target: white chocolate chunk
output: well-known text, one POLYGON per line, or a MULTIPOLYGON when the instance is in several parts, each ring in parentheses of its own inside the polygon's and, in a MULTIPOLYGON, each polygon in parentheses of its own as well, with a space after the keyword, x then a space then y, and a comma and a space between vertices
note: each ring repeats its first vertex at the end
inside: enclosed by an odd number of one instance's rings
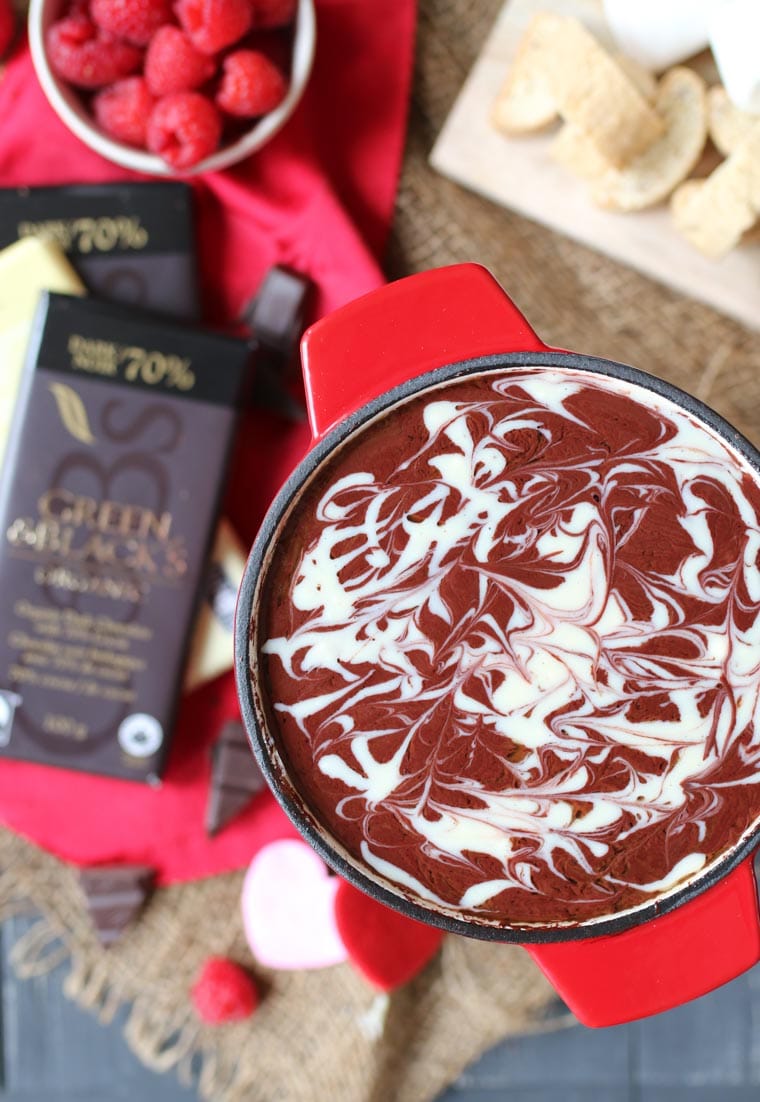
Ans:
POLYGON ((47 290, 78 295, 86 294, 85 288, 59 247, 51 241, 29 236, 0 251, 0 461, 4 455, 9 434, 33 319, 40 293, 47 290))
POLYGON ((209 569, 211 581, 197 615, 187 663, 184 684, 185 691, 189 691, 231 669, 234 661, 233 624, 236 598, 246 563, 246 553, 237 535, 227 520, 222 518, 219 522, 210 558, 209 569))

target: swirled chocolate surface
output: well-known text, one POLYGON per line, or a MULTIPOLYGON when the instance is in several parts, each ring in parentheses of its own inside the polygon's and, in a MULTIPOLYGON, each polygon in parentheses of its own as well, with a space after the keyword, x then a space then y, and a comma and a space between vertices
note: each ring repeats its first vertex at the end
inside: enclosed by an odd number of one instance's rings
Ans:
POLYGON ((536 368, 486 373, 454 381, 414 398, 357 432, 320 470, 287 520, 269 567, 256 636, 261 687, 273 736, 297 790, 325 827, 354 857, 399 891, 429 905, 504 924, 578 922, 623 911, 689 880, 739 839, 760 812, 760 619, 760 487, 749 465, 713 432, 677 406, 641 388, 588 373, 536 368))

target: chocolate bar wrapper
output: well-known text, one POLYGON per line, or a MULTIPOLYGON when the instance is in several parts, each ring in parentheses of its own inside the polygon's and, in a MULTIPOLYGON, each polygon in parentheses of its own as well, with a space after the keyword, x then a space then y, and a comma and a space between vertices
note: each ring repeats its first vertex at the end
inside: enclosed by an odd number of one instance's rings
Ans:
POLYGON ((172 728, 182 666, 197 603, 249 353, 244 342, 185 329, 106 304, 51 293, 41 297, 0 490, 0 755, 143 781, 159 778, 172 728))
POLYGON ((183 183, 153 182, 0 189, 0 249, 26 236, 40 236, 56 241, 91 291, 100 298, 188 320, 199 320, 200 312, 193 229, 191 189, 183 183))

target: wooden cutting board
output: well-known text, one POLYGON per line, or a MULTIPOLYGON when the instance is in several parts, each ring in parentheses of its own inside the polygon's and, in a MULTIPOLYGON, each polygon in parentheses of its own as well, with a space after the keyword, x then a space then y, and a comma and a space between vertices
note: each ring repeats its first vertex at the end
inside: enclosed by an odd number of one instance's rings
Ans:
POLYGON ((554 162, 548 150, 557 130, 518 138, 506 138, 489 124, 490 110, 531 16, 546 10, 579 17, 604 44, 612 45, 598 0, 507 0, 440 134, 430 157, 432 165, 446 176, 504 206, 591 247, 721 311, 754 328, 760 328, 760 238, 747 240, 719 262, 705 258, 674 231, 666 205, 636 214, 616 214, 596 208, 587 196, 585 185, 554 162))

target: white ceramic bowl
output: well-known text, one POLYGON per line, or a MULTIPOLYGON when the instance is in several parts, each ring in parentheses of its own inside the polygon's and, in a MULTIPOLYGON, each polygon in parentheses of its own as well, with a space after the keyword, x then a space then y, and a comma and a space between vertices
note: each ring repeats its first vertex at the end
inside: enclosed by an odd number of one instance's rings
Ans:
POLYGON ((160 176, 187 176, 222 169, 242 160, 265 144, 284 124, 295 108, 303 93, 311 71, 316 41, 316 28, 314 0, 299 0, 294 36, 289 89, 285 98, 277 108, 259 120, 241 137, 189 169, 179 172, 155 155, 117 141, 105 134, 85 108, 76 90, 56 76, 50 68, 44 44, 48 28, 60 16, 66 0, 31 0, 29 11, 29 40, 34 67, 48 101, 66 126, 83 142, 105 158, 134 171, 160 176))

